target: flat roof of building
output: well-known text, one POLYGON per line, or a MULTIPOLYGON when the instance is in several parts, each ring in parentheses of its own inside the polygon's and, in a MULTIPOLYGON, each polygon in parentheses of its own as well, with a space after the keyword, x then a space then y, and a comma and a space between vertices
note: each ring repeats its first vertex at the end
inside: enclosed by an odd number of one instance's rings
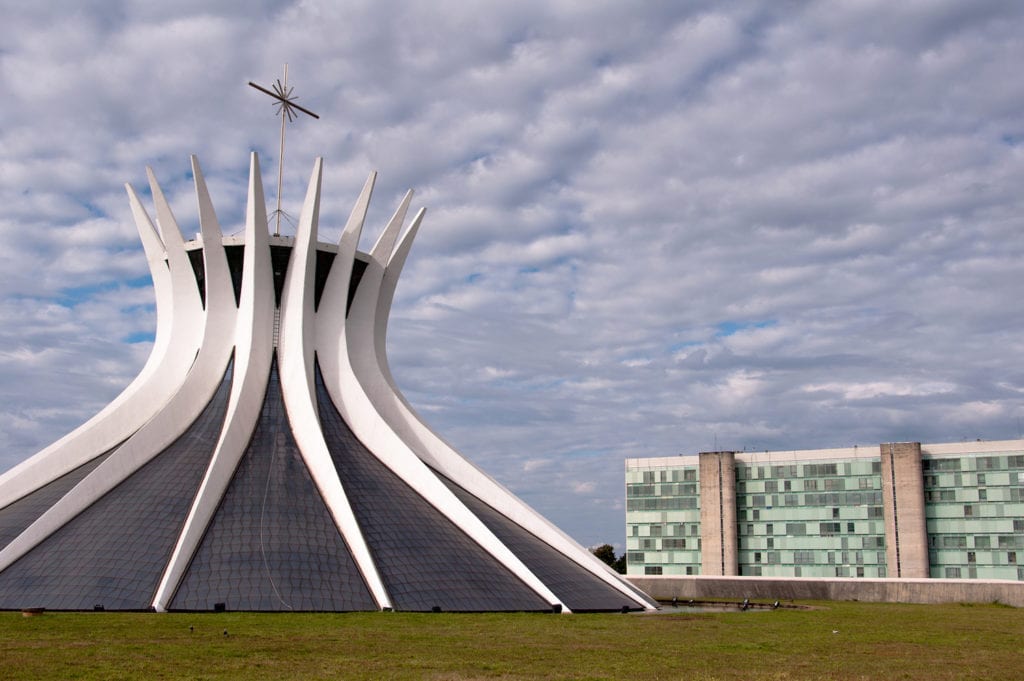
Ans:
MULTIPOLYGON (((797 462, 820 460, 871 459, 880 457, 880 444, 873 445, 856 445, 852 447, 808 450, 748 451, 733 452, 737 461, 746 464, 780 465, 797 462)), ((992 441, 977 440, 949 443, 921 444, 922 457, 946 458, 970 454, 997 454, 1009 452, 1024 452, 1024 439, 992 441)), ((662 468, 698 465, 699 454, 683 454, 675 456, 636 458, 629 458, 625 460, 626 469, 662 468)))

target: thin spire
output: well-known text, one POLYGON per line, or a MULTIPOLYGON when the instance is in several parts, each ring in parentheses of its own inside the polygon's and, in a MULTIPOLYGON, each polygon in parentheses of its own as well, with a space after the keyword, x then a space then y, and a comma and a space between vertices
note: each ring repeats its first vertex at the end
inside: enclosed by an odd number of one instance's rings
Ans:
POLYGON ((247 83, 252 87, 270 96, 276 100, 273 104, 276 108, 276 114, 281 116, 279 162, 277 190, 277 206, 272 215, 276 217, 275 236, 279 236, 281 219, 283 212, 281 207, 283 178, 283 165, 285 142, 286 123, 294 121, 298 116, 298 112, 304 113, 316 119, 320 118, 317 114, 295 103, 296 98, 293 94, 294 88, 288 86, 288 64, 285 62, 283 80, 276 80, 271 91, 251 81, 247 83))

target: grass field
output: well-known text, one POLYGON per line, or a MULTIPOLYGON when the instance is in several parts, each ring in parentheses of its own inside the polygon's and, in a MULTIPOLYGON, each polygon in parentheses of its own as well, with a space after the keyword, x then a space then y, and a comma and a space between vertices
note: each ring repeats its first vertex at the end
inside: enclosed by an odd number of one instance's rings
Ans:
POLYGON ((764 612, 690 613, 646 615, 417 614, 397 613, 335 614, 212 614, 52 613, 26 618, 19 613, 0 613, 0 678, 13 679, 440 679, 1008 679, 1024 677, 1024 610, 995 605, 921 605, 846 603, 815 603, 811 610, 782 609, 764 612))

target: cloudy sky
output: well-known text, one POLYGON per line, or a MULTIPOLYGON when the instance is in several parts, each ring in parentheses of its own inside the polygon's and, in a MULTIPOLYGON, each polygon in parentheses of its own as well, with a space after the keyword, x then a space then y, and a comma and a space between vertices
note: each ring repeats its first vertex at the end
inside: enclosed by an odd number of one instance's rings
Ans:
POLYGON ((198 153, 226 233, 242 227, 249 149, 260 152, 272 202, 279 127, 268 99, 245 85, 248 79, 270 84, 287 61, 300 103, 322 115, 288 128, 284 206, 296 215, 315 156, 326 157, 321 238, 334 241, 369 170, 381 172, 362 248, 367 249, 407 187, 429 211, 398 289, 388 347, 397 382, 427 421, 462 451, 584 544, 624 543, 623 459, 716 449, 805 449, 908 440, 931 442, 1020 438, 1024 411, 1024 5, 1013 1, 701 2, 235 1, 138 2, 1 0, 0 89, 0 470, 23 460, 94 413, 127 384, 148 356, 155 323, 152 291, 122 183, 145 187, 145 165, 153 166, 187 235, 198 229, 187 156, 198 153))

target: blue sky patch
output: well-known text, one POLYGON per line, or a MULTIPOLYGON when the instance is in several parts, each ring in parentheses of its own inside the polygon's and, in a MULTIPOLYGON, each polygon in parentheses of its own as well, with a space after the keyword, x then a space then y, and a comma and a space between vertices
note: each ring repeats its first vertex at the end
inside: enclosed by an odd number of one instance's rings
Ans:
POLYGON ((750 322, 740 321, 728 321, 717 324, 716 337, 727 337, 744 330, 765 328, 773 326, 777 324, 777 320, 767 320, 763 321, 750 322))
POLYGON ((147 342, 155 342, 155 332, 136 332, 125 336, 122 340, 126 343, 133 344, 147 342))
POLYGON ((120 286, 119 282, 109 281, 75 287, 66 288, 62 290, 60 295, 55 301, 63 307, 73 308, 82 303, 90 300, 98 294, 115 290, 120 286))
POLYGON ((669 352, 676 352, 683 349, 697 346, 702 345, 701 341, 688 340, 686 341, 681 341, 674 343, 669 346, 669 352))

